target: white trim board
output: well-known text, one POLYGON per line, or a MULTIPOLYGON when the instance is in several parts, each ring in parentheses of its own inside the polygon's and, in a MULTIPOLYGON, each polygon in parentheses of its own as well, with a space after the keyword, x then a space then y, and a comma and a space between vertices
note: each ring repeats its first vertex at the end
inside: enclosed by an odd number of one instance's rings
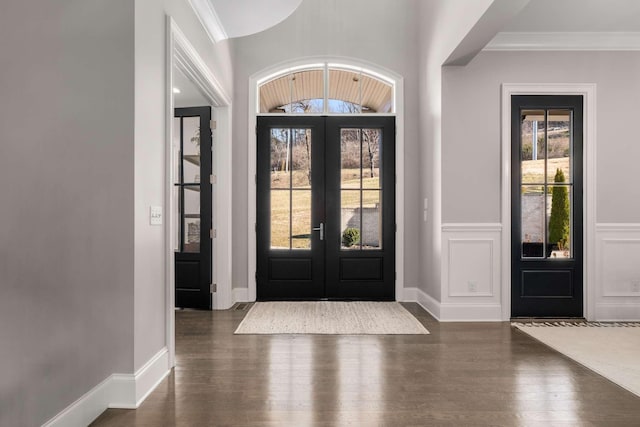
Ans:
POLYGON ((259 103, 257 86, 259 82, 287 70, 303 68, 313 64, 338 66, 348 68, 360 69, 394 83, 395 89, 395 114, 388 114, 396 117, 396 162, 395 166, 396 176, 396 189, 395 214, 397 227, 396 236, 396 251, 395 268, 397 276, 395 282, 395 298, 398 302, 403 300, 404 283, 404 204, 405 199, 404 170, 404 80, 401 75, 371 63, 351 58, 320 56, 318 57, 309 57, 278 64, 253 74, 249 79, 248 122, 248 185, 247 194, 248 216, 248 260, 247 265, 248 301, 255 301, 257 293, 255 275, 257 264, 255 223, 256 225, 256 172, 257 152, 256 129, 259 103))
POLYGON ((211 41, 215 44, 220 41, 229 38, 212 4, 207 0, 187 0, 211 41))
POLYGON ((501 308, 500 304, 490 303, 441 303, 436 300, 419 288, 407 288, 406 293, 414 298, 404 300, 407 302, 416 302, 433 317, 440 322, 474 322, 501 321, 501 308))
POLYGON ((168 349, 165 347, 153 357, 141 368, 134 374, 112 374, 96 386, 43 425, 45 427, 82 427, 91 423, 103 412, 108 408, 131 409, 137 409, 148 396, 166 377, 170 373, 168 349))
POLYGON ((254 301, 249 298, 249 292, 248 288, 234 288, 233 291, 233 303, 242 302, 250 302, 254 301))
POLYGON ((501 124, 502 156, 501 160, 502 174, 501 214, 502 224, 502 286, 502 320, 509 320, 511 316, 511 240, 511 95, 580 95, 584 96, 583 127, 583 186, 584 190, 583 209, 583 268, 584 314, 587 320, 596 320, 595 293, 595 261, 596 179, 596 84, 586 83, 561 83, 557 84, 543 83, 502 83, 501 124))
POLYGON ((173 71, 174 65, 190 79, 212 106, 212 116, 217 122, 217 126, 213 133, 213 147, 214 153, 213 172, 216 176, 217 180, 213 188, 214 207, 212 225, 217 231, 217 238, 213 240, 212 259, 213 279, 217 285, 217 292, 212 296, 214 309, 226 309, 233 305, 232 283, 231 234, 232 226, 232 196, 231 177, 232 157, 231 134, 232 124, 231 99, 197 51, 171 17, 166 15, 166 45, 165 118, 165 202, 164 206, 165 218, 164 228, 166 293, 166 340, 169 353, 169 366, 175 366, 175 279, 174 254, 176 230, 175 213, 177 204, 173 189, 175 180, 173 176, 174 152, 172 148, 173 140, 173 71))
POLYGON ((484 51, 636 51, 640 50, 640 32, 500 32, 485 46, 484 51))

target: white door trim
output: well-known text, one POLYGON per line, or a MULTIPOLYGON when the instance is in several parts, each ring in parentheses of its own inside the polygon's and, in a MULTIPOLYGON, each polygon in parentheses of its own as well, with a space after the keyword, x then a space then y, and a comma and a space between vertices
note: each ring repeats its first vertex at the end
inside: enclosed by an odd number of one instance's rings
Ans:
POLYGON ((504 83, 502 87, 501 117, 502 145, 502 193, 501 198, 502 232, 502 320, 509 320, 511 316, 511 161, 511 95, 582 95, 584 99, 583 126, 583 153, 584 191, 583 212, 584 226, 583 233, 584 239, 583 272, 584 314, 587 320, 595 320, 595 259, 596 203, 596 84, 584 83, 552 84, 548 83, 516 84, 504 83))
POLYGON ((249 80, 249 88, 248 115, 249 119, 248 134, 248 225, 248 261, 247 278, 248 288, 247 297, 248 301, 256 301, 256 286, 255 275, 257 262, 255 225, 256 221, 256 169, 257 155, 256 129, 258 112, 258 95, 257 86, 258 82, 279 72, 302 67, 312 64, 322 65, 327 63, 343 65, 349 67, 365 70, 379 76, 384 76, 386 80, 394 82, 395 90, 396 145, 396 162, 395 166, 396 176, 396 198, 395 209, 397 229, 396 234, 396 252, 395 267, 396 271, 395 292, 396 301, 403 301, 404 279, 404 132, 404 95, 403 76, 371 63, 351 58, 319 56, 301 59, 279 64, 260 71, 252 75, 249 80))
POLYGON ((232 224, 231 152, 231 99, 193 46, 171 17, 166 16, 166 72, 165 91, 166 95, 165 124, 165 190, 164 217, 166 312, 166 339, 169 356, 169 367, 175 366, 175 277, 174 254, 176 230, 176 202, 173 190, 175 179, 173 175, 174 153, 172 149, 173 127, 173 67, 175 66, 188 77, 200 91, 213 108, 212 115, 217 122, 217 128, 213 131, 214 141, 214 154, 213 169, 218 181, 214 190, 213 225, 217 230, 217 237, 213 242, 212 253, 216 257, 211 261, 217 290, 213 297, 213 309, 226 309, 232 306, 231 255, 231 239, 230 232, 232 224))

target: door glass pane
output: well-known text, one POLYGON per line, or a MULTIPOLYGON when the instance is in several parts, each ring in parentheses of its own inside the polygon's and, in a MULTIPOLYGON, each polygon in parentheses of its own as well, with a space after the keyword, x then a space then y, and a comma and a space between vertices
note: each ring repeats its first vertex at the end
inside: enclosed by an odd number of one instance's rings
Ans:
POLYGON ((329 80, 328 109, 330 113, 338 113, 353 114, 361 112, 362 98, 362 73, 345 70, 335 69, 329 70, 329 80))
POLYGON ((271 177, 271 188, 290 188, 291 181, 290 166, 290 152, 291 146, 290 141, 291 131, 287 128, 273 128, 271 131, 271 161, 270 165, 271 177))
POLYGON ((363 173, 362 188, 379 189, 380 187, 380 165, 381 143, 381 129, 362 129, 362 163, 363 173))
POLYGON ((287 112, 300 114, 301 113, 322 113, 324 110, 324 70, 312 70, 297 72, 292 75, 292 97, 290 106, 285 108, 287 112))
POLYGON ((571 154, 572 148, 572 142, 571 127, 572 118, 570 110, 548 110, 548 122, 549 124, 547 150, 548 163, 547 170, 547 182, 551 183, 556 182, 572 182, 571 154), (557 173, 559 169, 562 173, 557 173))
POLYGON ((311 248, 311 190, 294 190, 292 193, 292 221, 291 240, 293 249, 307 249, 311 248))
POLYGON ((362 249, 381 249, 382 221, 381 191, 377 190, 375 191, 367 190, 362 192, 362 228, 361 233, 362 249))
POLYGON ((290 249, 290 196, 291 192, 288 190, 277 190, 271 189, 270 219, 271 239, 271 249, 290 249))
POLYGON ((341 227, 340 231, 341 237, 341 249, 360 249, 361 223, 361 199, 361 190, 341 190, 341 227))
POLYGON ((184 186, 184 252, 200 252, 200 186, 184 186))
POLYGON ((546 126, 545 115, 545 110, 523 110, 521 114, 521 158, 522 184, 533 183, 544 183, 545 171, 545 158, 546 154, 545 145, 545 130, 546 126))
POLYGON ((548 237, 547 242, 549 246, 548 252, 551 251, 549 255, 551 259, 568 258, 572 258, 572 228, 571 230, 572 216, 571 207, 572 189, 570 185, 554 185, 548 186, 548 190, 550 201, 547 210, 548 237))
POLYGON ((388 113, 392 111, 392 104, 393 100, 392 91, 392 86, 388 83, 382 81, 362 73, 349 70, 337 69, 329 69, 328 111, 331 113, 343 113, 347 114, 364 113, 388 113))
POLYGON ((180 149, 181 117, 174 117, 173 122, 172 154, 173 156, 172 169, 174 183, 180 183, 180 164, 181 160, 180 153, 180 149))
POLYGON ((287 74, 279 78, 275 79, 260 86, 260 113, 285 113, 285 106, 291 103, 291 75, 287 74))
POLYGON ((544 247, 545 237, 545 195, 544 186, 524 185, 521 192, 521 216, 522 234, 521 238, 522 246, 522 258, 543 258, 545 251, 544 247))
POLYGON ((311 129, 291 129, 292 141, 291 176, 293 188, 311 188, 311 167, 312 163, 311 154, 312 152, 311 129))
POLYGON ((180 213, 182 212, 181 208, 180 199, 180 193, 182 189, 178 186, 174 186, 173 190, 173 200, 176 200, 175 206, 173 222, 174 229, 173 240, 174 238, 173 247, 176 252, 181 250, 180 244, 181 246, 181 217, 180 213))
POLYGON ((361 135, 359 129, 350 129, 346 128, 341 130, 341 188, 361 188, 361 135))

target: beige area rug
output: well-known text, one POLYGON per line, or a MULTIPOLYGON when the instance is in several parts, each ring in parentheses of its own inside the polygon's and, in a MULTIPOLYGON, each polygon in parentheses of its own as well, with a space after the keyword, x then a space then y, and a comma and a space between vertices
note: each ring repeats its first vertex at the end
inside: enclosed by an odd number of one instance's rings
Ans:
POLYGON ((596 324, 560 325, 534 324, 513 324, 517 328, 552 348, 635 394, 640 396, 640 325, 627 323, 618 325, 596 324))
POLYGON ((429 334, 426 328, 411 314, 397 302, 367 302, 363 301, 351 302, 329 301, 317 302, 261 302, 255 303, 236 330, 234 334, 334 334, 357 335, 382 334, 429 334))

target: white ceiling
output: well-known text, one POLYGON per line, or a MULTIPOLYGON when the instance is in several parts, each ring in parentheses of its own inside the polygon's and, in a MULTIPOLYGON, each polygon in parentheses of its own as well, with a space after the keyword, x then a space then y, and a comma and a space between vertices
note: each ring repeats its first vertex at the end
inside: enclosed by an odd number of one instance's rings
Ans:
POLYGON ((219 22, 223 28, 228 38, 245 36, 263 31, 279 23, 293 13, 302 2, 301 0, 208 0, 214 10, 219 22))
POLYGON ((505 32, 640 32, 640 0, 531 0, 527 6, 501 30, 505 32))

